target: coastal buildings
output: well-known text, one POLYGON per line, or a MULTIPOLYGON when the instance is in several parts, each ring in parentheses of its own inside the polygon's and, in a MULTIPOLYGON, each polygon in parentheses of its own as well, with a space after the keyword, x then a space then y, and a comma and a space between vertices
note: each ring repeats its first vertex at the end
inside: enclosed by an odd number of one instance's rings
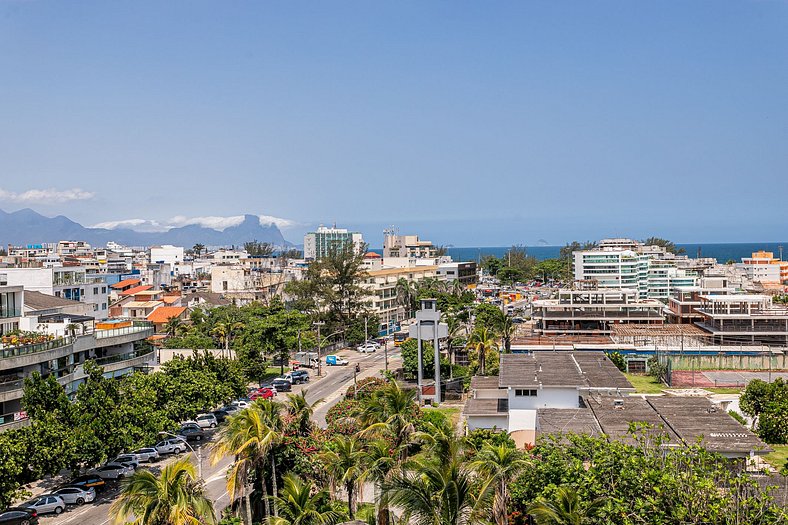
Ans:
POLYGON ((324 257, 333 249, 347 245, 352 245, 356 252, 360 253, 363 248, 364 242, 362 234, 357 232, 351 232, 346 229, 337 228, 334 224, 333 228, 320 225, 316 231, 305 234, 304 239, 304 257, 308 260, 315 260, 324 257))
POLYGON ((406 268, 392 268, 368 271, 367 276, 362 285, 368 292, 368 298, 367 305, 371 312, 378 315, 381 325, 378 330, 382 333, 389 333, 393 331, 393 327, 409 317, 404 301, 400 298, 397 284, 401 278, 411 284, 416 284, 426 279, 437 278, 438 266, 432 266, 421 266, 406 268))
POLYGON ((438 255, 438 251, 431 241, 423 240, 419 239, 418 235, 397 235, 393 229, 384 230, 383 258, 391 258, 415 258, 420 259, 433 258, 438 255))
POLYGON ((775 258, 773 252, 769 252, 761 250, 753 253, 751 257, 747 258, 742 258, 742 262, 739 266, 751 281, 758 282, 765 286, 770 286, 788 284, 788 261, 784 261, 775 258))
POLYGON ((539 335, 610 335, 614 325, 629 324, 663 325, 664 321, 664 305, 655 299, 640 299, 636 289, 615 289, 593 288, 591 289, 562 289, 558 291, 557 298, 537 300, 533 301, 534 332, 539 335))
POLYGON ((714 344, 761 344, 788 347, 788 307, 774 304, 769 295, 736 294, 734 295, 700 295, 700 305, 695 309, 702 319, 695 324, 713 336, 714 344))

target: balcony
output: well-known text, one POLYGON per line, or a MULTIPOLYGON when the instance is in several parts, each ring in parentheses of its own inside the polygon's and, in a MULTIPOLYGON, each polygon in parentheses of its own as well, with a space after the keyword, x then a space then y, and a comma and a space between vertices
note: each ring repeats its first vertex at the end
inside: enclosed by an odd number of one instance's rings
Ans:
POLYGON ((0 311, 0 318, 5 319, 10 318, 21 317, 22 313, 21 309, 13 308, 2 308, 0 311))
POLYGON ((0 415, 0 432, 20 428, 29 424, 29 420, 26 412, 21 411, 18 412, 0 415))
POLYGON ((0 370, 26 366, 44 361, 56 359, 70 354, 73 350, 74 337, 61 337, 55 340, 38 343, 8 347, 0 348, 0 370))
POLYGON ((141 340, 154 335, 155 331, 153 324, 146 321, 133 321, 131 326, 101 330, 95 330, 92 335, 95 339, 95 347, 103 347, 137 341, 141 340))

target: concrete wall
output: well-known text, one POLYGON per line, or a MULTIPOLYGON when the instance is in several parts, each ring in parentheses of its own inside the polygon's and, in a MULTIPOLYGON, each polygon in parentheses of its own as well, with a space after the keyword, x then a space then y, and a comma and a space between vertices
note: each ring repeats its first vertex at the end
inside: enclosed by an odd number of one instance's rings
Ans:
POLYGON ((527 396, 521 397, 515 396, 515 388, 509 389, 509 409, 567 408, 578 408, 579 404, 579 394, 576 388, 557 388, 545 387, 540 389, 537 385, 530 389, 537 389, 537 396, 527 396))
POLYGON ((496 429, 507 430, 508 420, 508 415, 502 415, 500 416, 468 416, 466 420, 469 430, 473 430, 478 428, 487 429, 498 428, 496 429))

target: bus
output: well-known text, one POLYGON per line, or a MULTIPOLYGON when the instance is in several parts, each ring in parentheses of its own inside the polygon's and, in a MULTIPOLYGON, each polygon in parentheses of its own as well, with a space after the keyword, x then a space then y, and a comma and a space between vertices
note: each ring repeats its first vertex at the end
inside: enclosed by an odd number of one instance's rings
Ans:
POLYGON ((407 331, 400 331, 394 333, 394 345, 396 346, 400 346, 406 341, 409 339, 409 332, 407 331))

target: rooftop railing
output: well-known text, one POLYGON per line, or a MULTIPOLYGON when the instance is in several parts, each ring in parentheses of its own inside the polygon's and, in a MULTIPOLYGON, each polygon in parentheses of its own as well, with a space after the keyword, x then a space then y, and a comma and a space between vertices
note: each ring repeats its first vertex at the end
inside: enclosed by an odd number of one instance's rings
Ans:
POLYGON ((95 330, 94 334, 97 339, 100 339, 125 335, 138 333, 148 331, 153 331, 154 327, 152 323, 141 321, 133 321, 132 326, 111 329, 99 330, 95 330))
POLYGON ((113 355, 101 358, 95 359, 94 362, 99 365, 105 365, 125 361, 153 354, 154 350, 151 348, 146 348, 131 352, 117 355, 113 355))
POLYGON ((12 347, 0 348, 0 357, 3 358, 17 357, 32 354, 64 347, 73 344, 74 338, 70 337, 62 337, 55 340, 12 347))

